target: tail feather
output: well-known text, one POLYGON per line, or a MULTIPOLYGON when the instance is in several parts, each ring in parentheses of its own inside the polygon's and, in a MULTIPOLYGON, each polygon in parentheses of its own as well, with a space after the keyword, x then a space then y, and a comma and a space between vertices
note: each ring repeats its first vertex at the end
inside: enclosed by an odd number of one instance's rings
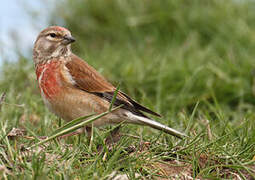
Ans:
POLYGON ((150 119, 143 117, 135 115, 131 113, 128 114, 128 116, 131 124, 132 123, 138 123, 136 124, 146 125, 159 130, 164 131, 164 132, 179 138, 181 139, 185 137, 189 137, 187 135, 176 130, 160 123, 150 119))

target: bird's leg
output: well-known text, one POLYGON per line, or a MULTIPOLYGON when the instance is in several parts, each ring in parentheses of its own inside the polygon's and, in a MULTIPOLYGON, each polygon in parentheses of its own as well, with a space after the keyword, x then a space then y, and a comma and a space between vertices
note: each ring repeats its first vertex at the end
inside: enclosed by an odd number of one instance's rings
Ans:
MULTIPOLYGON (((121 136, 120 131, 121 125, 118 126, 114 128, 114 129, 110 131, 110 133, 106 138, 104 141, 104 143, 107 147, 108 149, 112 149, 113 145, 117 143, 120 140, 121 136)), ((103 149, 103 145, 99 145, 97 148, 98 151, 101 152, 102 152, 103 149)))
POLYGON ((105 144, 108 145, 114 144, 120 140, 121 136, 120 131, 121 125, 120 125, 116 127, 111 131, 109 136, 107 136, 107 138, 105 140, 105 144))
POLYGON ((85 126, 87 127, 83 128, 85 129, 86 137, 87 135, 87 140, 90 146, 91 146, 91 143, 92 139, 91 139, 93 131, 92 133, 92 127, 85 126))

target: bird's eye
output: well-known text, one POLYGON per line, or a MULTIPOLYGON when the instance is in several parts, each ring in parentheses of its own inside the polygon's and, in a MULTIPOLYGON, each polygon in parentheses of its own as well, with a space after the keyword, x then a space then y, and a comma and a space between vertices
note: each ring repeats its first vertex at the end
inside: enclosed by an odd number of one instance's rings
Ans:
POLYGON ((57 36, 56 35, 55 33, 50 33, 49 36, 53 38, 57 36))

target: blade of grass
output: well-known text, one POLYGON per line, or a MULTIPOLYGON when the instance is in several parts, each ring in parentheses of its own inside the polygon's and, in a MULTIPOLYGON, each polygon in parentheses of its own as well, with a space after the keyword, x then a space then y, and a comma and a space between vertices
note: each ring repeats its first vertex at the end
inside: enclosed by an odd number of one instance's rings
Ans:
MULTIPOLYGON (((216 144, 216 146, 224 152, 227 156, 231 157, 232 162, 235 163, 236 163, 244 169, 251 175, 254 180, 255 178, 255 176, 253 172, 250 172, 254 170, 252 170, 248 167, 244 165, 243 164, 242 162, 233 156, 223 148, 220 146, 216 144)), ((242 175, 241 172, 240 175, 242 175)))
POLYGON ((117 86, 112 99, 111 103, 109 107, 109 110, 110 112, 112 108, 116 99, 120 86, 118 83, 118 86, 117 86))
POLYGON ((1 123, 2 131, 3 134, 5 134, 3 140, 6 145, 7 145, 7 149, 10 155, 10 158, 13 163, 14 161, 13 149, 9 141, 8 137, 9 131, 7 134, 6 131, 7 124, 5 123, 6 124, 1 123))
POLYGON ((32 130, 27 127, 28 126, 22 125, 25 127, 26 131, 27 131, 38 141, 40 141, 40 137, 39 139, 38 137, 32 130))
POLYGON ((229 168, 233 169, 238 168, 243 168, 243 166, 239 165, 225 164, 216 164, 218 165, 213 165, 206 168, 202 169, 201 170, 197 175, 197 177, 198 177, 204 174, 205 172, 215 170, 217 168, 229 168))
POLYGON ((2 94, 0 98, 0 112, 1 110, 2 104, 4 101, 6 96, 6 92, 2 93, 2 94))
MULTIPOLYGON (((39 142, 27 148, 30 149, 31 149, 39 145, 41 145, 53 139, 68 133, 76 130, 80 128, 85 126, 87 124, 91 123, 96 120, 110 113, 111 112, 116 110, 122 106, 123 105, 121 105, 117 107, 112 109, 113 110, 102 113, 87 120, 73 126, 66 129, 64 129, 60 132, 58 132, 58 133, 51 136, 46 139, 39 142)), ((85 119, 83 118, 88 116, 86 116, 78 118, 81 119, 79 118, 85 119)))
POLYGON ((189 119, 187 127, 185 131, 185 134, 188 134, 189 129, 190 131, 191 125, 192 123, 196 112, 199 104, 199 101, 198 101, 195 106, 192 113, 190 118, 189 119))
POLYGON ((90 117, 95 115, 96 114, 92 114, 90 115, 84 116, 73 120, 67 123, 61 127, 55 130, 51 135, 52 136, 62 131, 63 130, 75 125, 81 123, 83 120, 84 122, 84 119, 90 118, 90 117))
POLYGON ((91 134, 89 146, 89 150, 91 151, 92 150, 92 146, 94 138, 94 127, 92 122, 91 129, 91 134))
POLYGON ((245 123, 239 124, 241 125, 232 130, 228 133, 222 136, 221 136, 218 138, 214 140, 209 143, 204 145, 202 144, 203 145, 198 145, 197 148, 197 150, 201 149, 205 149, 219 141, 223 139, 224 138, 228 137, 229 135, 233 134, 233 132, 237 131, 239 129, 243 128, 243 126, 247 123, 243 122, 245 123))

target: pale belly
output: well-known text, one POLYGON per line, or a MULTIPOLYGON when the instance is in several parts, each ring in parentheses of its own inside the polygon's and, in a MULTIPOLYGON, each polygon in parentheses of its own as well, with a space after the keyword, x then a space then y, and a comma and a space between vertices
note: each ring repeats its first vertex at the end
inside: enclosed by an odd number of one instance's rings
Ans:
MULTIPOLYGON (((70 88, 65 88, 65 90, 64 90, 53 99, 50 100, 50 102, 48 101, 44 98, 45 105, 49 108, 50 111, 54 113, 58 116, 67 121, 72 121, 70 120, 76 119, 80 117, 89 115, 94 114, 99 114, 107 111, 109 107, 110 103, 94 95, 78 89, 70 88)), ((102 126, 108 124, 113 124, 122 122, 124 120, 122 115, 122 110, 118 110, 113 113, 111 113, 93 122, 93 125, 97 127, 98 126, 102 126)))

